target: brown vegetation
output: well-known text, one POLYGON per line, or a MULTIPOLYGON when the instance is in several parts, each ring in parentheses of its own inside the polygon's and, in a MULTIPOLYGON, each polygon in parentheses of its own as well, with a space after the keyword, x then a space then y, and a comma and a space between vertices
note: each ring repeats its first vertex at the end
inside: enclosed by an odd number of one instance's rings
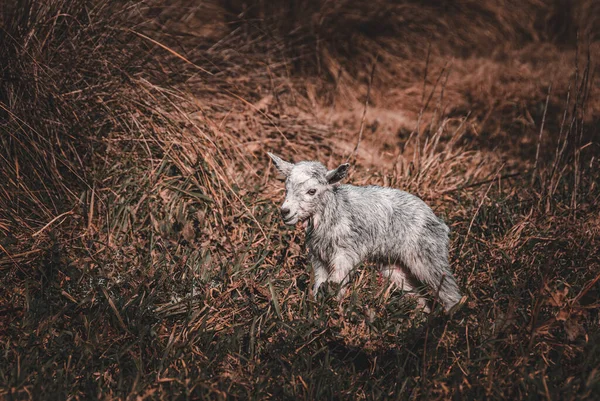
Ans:
POLYGON ((317 399, 591 399, 600 392, 600 214, 597 55, 600 49, 600 7, 596 1, 387 1, 207 2, 18 0, 0 4, 0 397, 8 399, 170 398, 317 399), (302 249, 304 232, 283 227, 276 211, 283 192, 264 150, 272 150, 294 160, 317 159, 331 166, 348 159, 354 163, 349 182, 388 185, 406 189, 426 199, 452 228, 452 265, 468 299, 466 305, 450 319, 438 310, 427 316, 415 312, 410 300, 384 286, 376 273, 367 267, 358 271, 351 294, 339 308, 334 296, 314 302, 310 293, 310 271, 302 249))

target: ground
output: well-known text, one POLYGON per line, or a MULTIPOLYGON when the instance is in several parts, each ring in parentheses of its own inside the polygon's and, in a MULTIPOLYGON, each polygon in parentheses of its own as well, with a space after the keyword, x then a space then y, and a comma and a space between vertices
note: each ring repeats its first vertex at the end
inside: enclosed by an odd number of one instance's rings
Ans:
POLYGON ((0 183, 0 396, 7 399, 507 399, 592 400, 600 390, 600 216, 599 76, 596 72, 600 46, 599 9, 595 1, 505 2, 458 0, 440 5, 408 1, 267 3, 258 1, 152 2, 126 4, 116 1, 15 1, 0 5, 0 183), (302 229, 285 226, 277 213, 285 192, 265 152, 271 151, 291 160, 319 160, 331 168, 350 161, 349 183, 393 186, 421 196, 451 228, 450 262, 466 298, 462 308, 449 317, 435 303, 431 314, 420 313, 411 298, 387 285, 369 265, 358 268, 347 297, 338 304, 333 285, 314 301, 302 229))

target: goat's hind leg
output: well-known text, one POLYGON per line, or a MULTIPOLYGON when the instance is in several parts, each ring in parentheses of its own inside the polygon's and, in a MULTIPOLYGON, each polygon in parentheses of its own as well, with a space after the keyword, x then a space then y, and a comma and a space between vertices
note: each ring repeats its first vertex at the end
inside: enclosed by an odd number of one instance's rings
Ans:
POLYGON ((423 246, 414 252, 414 258, 408 266, 412 274, 419 280, 428 285, 431 289, 439 298, 447 313, 461 300, 461 294, 457 283, 449 267, 447 253, 443 246, 423 246))
POLYGON ((418 307, 426 313, 430 313, 430 309, 427 305, 426 301, 415 289, 414 279, 402 268, 396 265, 383 265, 380 270, 383 276, 388 279, 403 291, 416 299, 418 307))

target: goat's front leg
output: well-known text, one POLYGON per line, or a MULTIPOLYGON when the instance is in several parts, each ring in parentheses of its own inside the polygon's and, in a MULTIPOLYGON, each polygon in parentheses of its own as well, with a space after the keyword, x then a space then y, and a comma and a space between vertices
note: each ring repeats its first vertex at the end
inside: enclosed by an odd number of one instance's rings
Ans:
POLYGON ((337 255, 331 262, 331 273, 329 274, 328 281, 335 283, 339 283, 340 287, 337 298, 341 301, 346 293, 351 271, 352 271, 355 266, 354 261, 350 258, 344 255, 337 255))
POLYGON ((313 269, 314 275, 313 296, 316 301, 317 297, 318 291, 323 282, 327 281, 328 276, 328 272, 325 264, 321 260, 316 257, 311 257, 311 262, 313 269))

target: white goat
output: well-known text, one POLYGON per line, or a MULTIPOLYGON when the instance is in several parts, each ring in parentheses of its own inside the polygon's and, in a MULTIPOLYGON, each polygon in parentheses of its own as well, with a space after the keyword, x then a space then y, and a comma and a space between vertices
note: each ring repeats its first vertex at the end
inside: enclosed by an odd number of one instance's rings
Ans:
POLYGON ((461 300, 461 295, 454 277, 449 268, 448 255, 448 237, 449 229, 420 198, 400 190, 376 186, 355 186, 338 184, 346 176, 350 164, 343 164, 329 172, 323 164, 313 161, 302 161, 295 164, 287 162, 268 152, 277 169, 286 177, 286 197, 280 211, 285 223, 291 225, 302 222, 307 231, 306 242, 314 272, 313 296, 317 296, 318 288, 327 281, 341 284, 339 296, 343 297, 351 271, 363 261, 373 262, 381 266, 381 273, 405 291, 414 291, 415 281, 426 283, 438 296, 447 312, 461 300))

